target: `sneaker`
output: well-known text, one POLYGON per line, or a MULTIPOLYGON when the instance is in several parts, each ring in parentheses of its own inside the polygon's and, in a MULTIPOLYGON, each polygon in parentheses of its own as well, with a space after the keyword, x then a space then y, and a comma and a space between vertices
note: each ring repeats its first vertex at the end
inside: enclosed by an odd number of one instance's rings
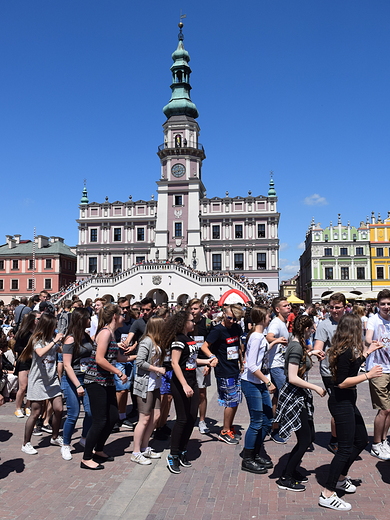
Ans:
POLYGON ((332 509, 339 510, 349 511, 351 509, 351 505, 340 498, 338 497, 336 493, 334 493, 328 498, 327 498, 321 493, 318 503, 320 506, 332 509))
POLYGON ((54 445, 62 447, 63 445, 63 438, 60 436, 54 439, 52 437, 49 444, 54 445))
POLYGON ((336 483, 336 489, 344 491, 347 493, 355 493, 357 488, 356 487, 347 476, 345 479, 336 483))
POLYGON ((180 465, 179 456, 176 456, 168 455, 166 458, 168 468, 171 473, 178 474, 181 472, 180 467, 180 465))
POLYGON ((199 421, 199 432, 202 434, 206 434, 210 433, 210 429, 207 426, 205 422, 206 421, 199 421))
POLYGON ((149 465, 151 464, 151 460, 150 459, 145 457, 144 454, 140 453, 136 454, 133 453, 131 456, 131 461, 132 461, 141 465, 149 465))
POLYGON ((271 439, 276 443, 281 444, 285 444, 288 442, 280 436, 278 432, 276 432, 271 434, 271 439))
POLYGON ((142 453, 143 456, 150 459, 160 459, 161 457, 161 453, 155 452, 151 447, 147 447, 145 451, 143 452, 142 453))
POLYGON ((31 409, 27 407, 25 409, 25 413, 26 417, 30 417, 31 413, 31 409))
POLYGON ((62 445, 64 446, 61 446, 61 455, 64 460, 72 460, 71 450, 70 446, 66 445, 62 445))
POLYGON ((220 439, 219 440, 223 441, 228 444, 234 445, 239 443, 238 439, 234 436, 234 433, 230 430, 228 430, 224 431, 222 429, 218 437, 220 439))
POLYGON ((118 421, 114 426, 111 432, 112 433, 116 433, 120 432, 120 428, 122 424, 122 421, 118 421))
POLYGON ((52 428, 50 424, 46 424, 48 425, 42 425, 41 430, 50 434, 54 433, 53 432, 52 428))
POLYGON ((37 425, 34 428, 32 435, 37 436, 42 436, 42 434, 41 427, 37 425))
POLYGON ((192 467, 192 465, 187 456, 187 451, 183 451, 179 456, 179 462, 181 466, 186 467, 192 467))
POLYGON ((332 454, 336 454, 338 449, 338 443, 329 443, 327 446, 328 451, 332 453, 332 454))
POLYGON ((288 477, 280 477, 276 482, 276 483, 280 489, 288 490, 296 492, 302 492, 306 490, 305 486, 301 484, 296 480, 292 478, 288 477))
POLYGON ((372 444, 372 448, 371 449, 370 454, 375 457, 382 460, 390 460, 390 454, 385 451, 384 450, 381 442, 376 444, 372 444))
POLYGON ((390 455, 390 445, 387 439, 386 439, 382 441, 382 450, 390 455))
POLYGON ((32 455, 37 454, 38 452, 31 444, 30 442, 29 442, 22 446, 21 451, 27 454, 32 455))
POLYGON ((133 422, 128 419, 123 419, 125 420, 121 421, 121 427, 129 430, 130 431, 134 431, 135 425, 133 422))
POLYGON ((296 470, 295 470, 293 474, 293 479, 302 484, 307 483, 308 481, 308 477, 304 476, 303 474, 296 470))
POLYGON ((18 418, 24 418, 24 415, 22 410, 20 409, 16 409, 14 413, 14 415, 18 418))
POLYGON ((231 430, 234 436, 237 440, 241 440, 242 436, 241 432, 238 429, 237 432, 233 426, 231 430))

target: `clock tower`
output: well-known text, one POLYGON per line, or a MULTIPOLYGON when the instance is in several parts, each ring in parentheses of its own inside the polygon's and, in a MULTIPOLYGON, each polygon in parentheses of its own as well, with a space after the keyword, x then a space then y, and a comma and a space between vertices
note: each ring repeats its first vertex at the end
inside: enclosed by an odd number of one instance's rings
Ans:
POLYGON ((206 269, 205 255, 201 242, 201 230, 199 214, 200 210, 200 200, 205 194, 205 188, 201 180, 202 162, 205 157, 204 149, 198 140, 200 129, 196 120, 198 113, 196 106, 191 100, 190 95, 191 88, 190 81, 191 70, 189 66, 190 57, 183 44, 184 36, 182 31, 183 23, 179 22, 178 47, 172 55, 173 63, 171 67, 172 79, 171 89, 172 93, 170 102, 162 109, 167 119, 163 126, 164 138, 164 143, 160 145, 157 152, 161 163, 161 179, 157 182, 158 188, 158 202, 157 219, 155 231, 155 253, 161 259, 181 259, 183 263, 192 265, 195 259, 197 269, 202 270, 206 269))

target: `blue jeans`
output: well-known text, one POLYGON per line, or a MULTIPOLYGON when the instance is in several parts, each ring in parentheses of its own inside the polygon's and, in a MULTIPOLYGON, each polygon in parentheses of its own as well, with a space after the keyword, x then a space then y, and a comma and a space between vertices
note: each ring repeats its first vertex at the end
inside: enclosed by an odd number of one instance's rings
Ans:
POLYGON ((271 398, 267 388, 264 383, 257 384, 241 379, 241 387, 246 399, 250 418, 250 423, 245 436, 245 448, 251 450, 255 449, 255 447, 260 447, 263 443, 265 436, 270 432, 272 423, 273 416, 272 411, 271 398))
MULTIPOLYGON (((81 401, 83 404, 85 415, 82 428, 82 437, 85 438, 92 423, 92 419, 88 394, 86 391, 83 397, 79 397, 77 394, 76 388, 65 373, 61 381, 62 390, 63 390, 67 408, 67 416, 63 428, 63 439, 65 445, 70 445, 72 435, 74 431, 77 420, 79 416, 81 401)), ((77 377, 81 385, 84 381, 84 375, 77 376, 77 377)))

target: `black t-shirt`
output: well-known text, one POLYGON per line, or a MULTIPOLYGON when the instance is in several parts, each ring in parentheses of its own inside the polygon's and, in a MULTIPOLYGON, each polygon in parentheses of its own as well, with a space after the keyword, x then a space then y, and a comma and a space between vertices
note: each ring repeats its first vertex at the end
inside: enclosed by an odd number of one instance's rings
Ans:
POLYGON ((239 361, 240 339, 242 332, 241 326, 233 322, 232 327, 228 328, 220 324, 211 329, 206 341, 211 345, 210 351, 217 356, 218 362, 217 366, 215 368, 215 373, 216 377, 227 378, 237 378, 240 372, 239 361))
POLYGON ((87 366, 90 360, 93 348, 92 342, 89 336, 85 335, 79 348, 76 356, 73 355, 75 343, 63 344, 63 354, 72 354, 72 360, 71 365, 74 371, 77 376, 82 375, 86 372, 87 366))
MULTIPOLYGON (((352 350, 349 348, 339 355, 337 361, 337 368, 335 385, 338 385, 349 377, 354 377, 358 374, 360 366, 366 359, 362 356, 352 360, 352 350)), ((333 396, 337 401, 344 400, 350 400, 354 401, 356 397, 356 384, 355 386, 343 389, 341 389, 336 386, 333 387, 333 396)))
POLYGON ((195 340, 190 337, 183 334, 178 334, 175 339, 171 346, 171 350, 181 350, 181 355, 179 361, 179 365, 183 373, 184 377, 188 383, 192 388, 196 381, 196 371, 197 365, 196 361, 198 352, 200 347, 195 340))
MULTIPOLYGON (((196 324, 194 321, 194 331, 190 335, 197 343, 200 349, 204 342, 207 338, 211 327, 207 322, 207 317, 202 317, 196 324)), ((198 356, 199 359, 207 359, 208 357, 199 349, 198 356)))
POLYGON ((143 335, 145 331, 146 327, 146 323, 144 319, 143 318, 139 318, 133 322, 130 328, 130 332, 134 333, 133 343, 138 342, 143 335))
POLYGON ((115 339, 118 344, 122 339, 122 335, 128 335, 131 329, 132 324, 136 321, 134 318, 130 318, 130 321, 125 322, 123 326, 115 330, 115 339))
POLYGON ((33 332, 29 331, 27 333, 22 336, 19 336, 16 340, 14 347, 14 352, 19 356, 27 345, 28 342, 33 332))

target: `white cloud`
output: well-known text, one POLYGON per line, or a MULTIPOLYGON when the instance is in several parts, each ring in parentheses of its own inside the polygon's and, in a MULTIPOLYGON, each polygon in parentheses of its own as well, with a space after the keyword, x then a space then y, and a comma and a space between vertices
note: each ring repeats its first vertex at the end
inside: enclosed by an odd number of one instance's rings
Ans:
POLYGON ((315 193, 305 198, 303 202, 304 202, 305 205, 315 206, 313 205, 320 206, 327 205, 328 203, 325 197, 321 197, 319 194, 315 193))
POLYGON ((305 248, 305 242, 303 241, 301 242, 297 245, 297 249, 302 250, 306 249, 305 248))
POLYGON ((281 258, 280 261, 280 265, 281 269, 280 274, 280 281, 286 280, 291 278, 298 273, 299 269, 299 262, 281 258))
POLYGON ((282 251, 288 249, 289 246, 288 243, 280 243, 279 250, 282 251))

